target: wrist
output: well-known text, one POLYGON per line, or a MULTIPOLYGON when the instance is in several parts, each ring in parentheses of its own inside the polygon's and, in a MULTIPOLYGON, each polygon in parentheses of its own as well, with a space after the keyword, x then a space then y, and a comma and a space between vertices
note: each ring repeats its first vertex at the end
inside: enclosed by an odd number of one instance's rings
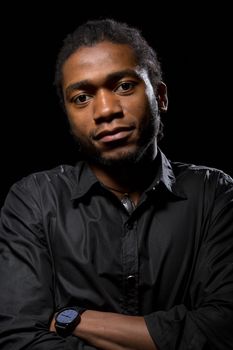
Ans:
POLYGON ((63 337, 65 337, 71 335, 81 320, 81 316, 84 311, 86 311, 86 309, 81 307, 73 306, 71 307, 66 307, 59 310, 55 316, 55 327, 57 334, 63 337))
POLYGON ((85 340, 85 339, 89 338, 89 336, 93 335, 99 332, 99 328, 103 329, 106 325, 104 327, 103 322, 104 321, 105 321, 107 313, 99 311, 91 310, 86 310, 84 314, 82 316, 80 323, 76 325, 76 326, 73 332, 74 335, 85 340))

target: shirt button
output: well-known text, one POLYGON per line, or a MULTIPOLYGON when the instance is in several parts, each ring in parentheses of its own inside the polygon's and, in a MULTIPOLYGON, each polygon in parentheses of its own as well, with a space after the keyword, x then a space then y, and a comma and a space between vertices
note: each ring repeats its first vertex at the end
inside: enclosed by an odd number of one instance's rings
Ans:
POLYGON ((132 223, 127 223, 126 227, 127 227, 128 230, 132 230, 133 228, 133 223, 131 222, 132 223))
POLYGON ((131 284, 135 282, 135 276, 133 275, 128 275, 127 277, 127 281, 131 284))

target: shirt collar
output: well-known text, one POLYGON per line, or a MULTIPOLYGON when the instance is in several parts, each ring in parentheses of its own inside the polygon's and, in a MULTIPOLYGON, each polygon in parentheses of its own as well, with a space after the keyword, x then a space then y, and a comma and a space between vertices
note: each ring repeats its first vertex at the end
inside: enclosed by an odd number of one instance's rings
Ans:
POLYGON ((95 186, 95 184, 99 183, 99 182, 95 175, 85 161, 79 161, 76 165, 74 169, 75 173, 75 178, 76 182, 73 189, 71 196, 72 200, 80 198, 86 194, 91 190, 91 188, 95 186))
POLYGON ((156 164, 157 162, 156 168, 158 169, 154 180, 146 192, 148 192, 152 190, 154 191, 157 187, 162 185, 172 194, 177 197, 179 197, 185 199, 187 198, 182 189, 178 186, 175 175, 173 171, 171 162, 167 159, 163 152, 158 148, 158 153, 156 159, 156 164))
MULTIPOLYGON (((154 180, 147 190, 147 193, 153 190, 162 184, 169 192, 178 197, 186 199, 186 196, 181 189, 177 184, 175 175, 173 171, 172 166, 170 162, 158 147, 158 153, 155 162, 155 176, 154 180)), ((100 183, 88 165, 85 161, 79 161, 76 165, 74 169, 75 173, 75 182, 71 197, 72 200, 80 198, 88 193, 95 185, 100 183)))

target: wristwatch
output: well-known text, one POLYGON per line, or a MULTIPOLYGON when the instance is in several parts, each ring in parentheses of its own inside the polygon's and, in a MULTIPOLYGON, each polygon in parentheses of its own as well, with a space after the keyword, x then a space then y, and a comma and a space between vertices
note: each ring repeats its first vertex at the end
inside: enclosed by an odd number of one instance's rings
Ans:
POLYGON ((58 311, 58 312, 55 317, 55 326, 57 334, 63 337, 65 337, 72 334, 72 333, 76 326, 80 323, 81 319, 81 314, 87 309, 79 307, 78 307, 74 306, 76 307, 66 307, 58 311))

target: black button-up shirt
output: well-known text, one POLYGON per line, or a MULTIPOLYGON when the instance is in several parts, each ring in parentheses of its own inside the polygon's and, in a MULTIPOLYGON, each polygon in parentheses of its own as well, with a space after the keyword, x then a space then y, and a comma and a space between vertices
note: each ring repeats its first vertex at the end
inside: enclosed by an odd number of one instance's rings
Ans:
POLYGON ((130 215, 119 200, 112 193, 102 186, 86 164, 80 161, 76 166, 61 166, 52 170, 30 175, 12 186, 1 213, 0 234, 0 348, 6 350, 28 349, 33 350, 94 349, 73 335, 64 339, 48 331, 51 316, 59 307, 78 305, 90 309, 144 316, 150 334, 160 349, 222 349, 233 349, 233 180, 219 170, 178 163, 170 163, 160 151, 160 166, 155 172, 154 180, 150 187, 144 192, 138 205, 130 215))

